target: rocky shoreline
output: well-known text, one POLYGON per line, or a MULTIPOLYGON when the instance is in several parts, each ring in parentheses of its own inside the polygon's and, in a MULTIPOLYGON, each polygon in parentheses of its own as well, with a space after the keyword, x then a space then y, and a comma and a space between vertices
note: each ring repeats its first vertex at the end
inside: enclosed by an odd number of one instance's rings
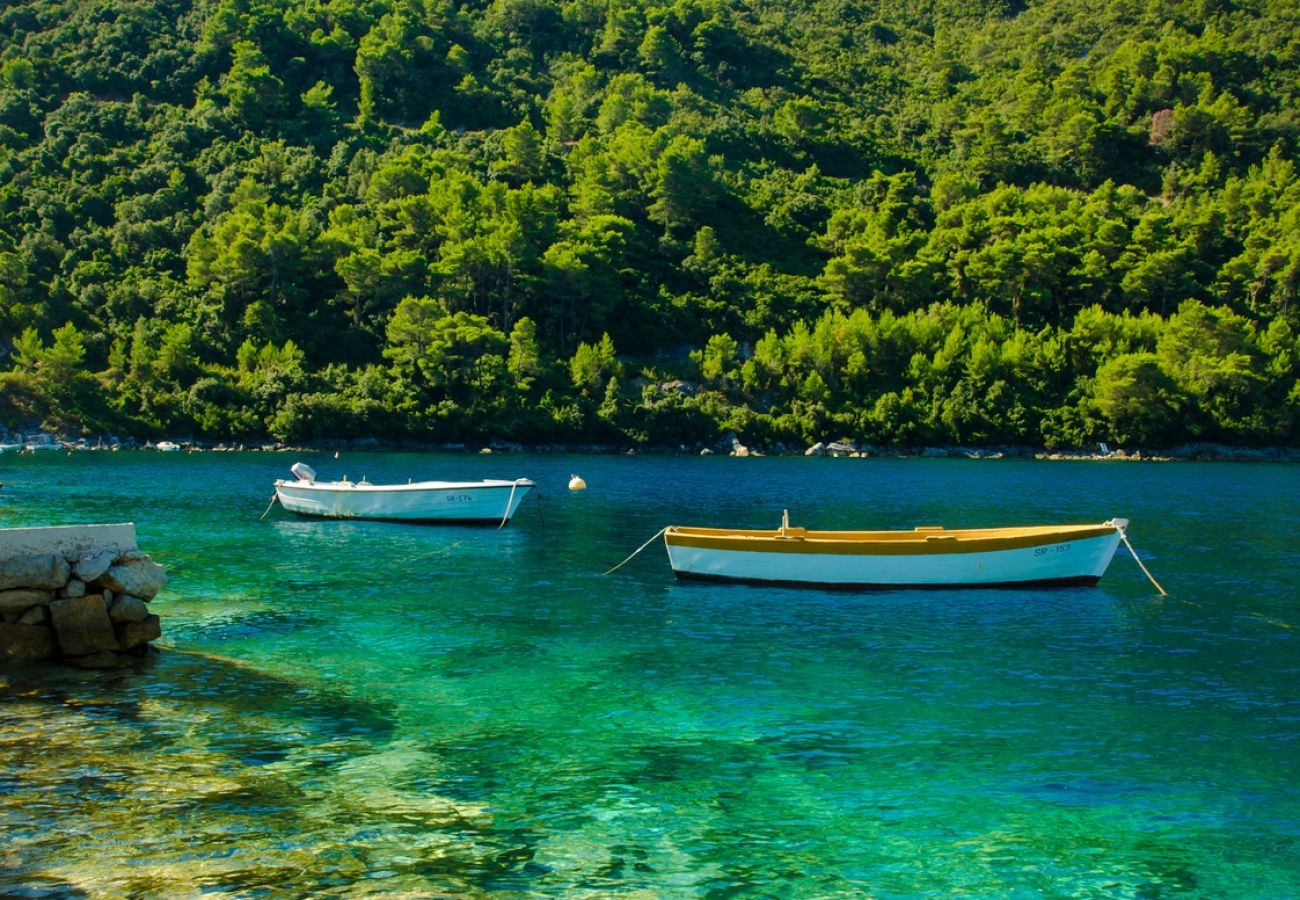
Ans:
POLYGON ((783 456, 820 456, 844 458, 931 458, 1077 460, 1165 462, 1174 461, 1300 462, 1300 447, 1240 447, 1208 442, 1185 444, 1168 448, 1110 448, 1104 444, 1092 449, 1053 450, 1024 445, 959 446, 951 445, 918 447, 861 443, 849 440, 819 442, 803 449, 779 443, 766 449, 746 446, 732 433, 712 445, 654 445, 636 446, 594 443, 554 443, 536 444, 491 440, 481 443, 387 440, 371 437, 317 441, 305 444, 288 444, 272 441, 202 441, 185 438, 155 442, 109 436, 73 442, 58 436, 44 434, 0 436, 0 452, 31 454, 55 450, 69 452, 95 451, 264 452, 321 453, 344 451, 374 451, 630 455, 722 455, 740 457, 783 456))

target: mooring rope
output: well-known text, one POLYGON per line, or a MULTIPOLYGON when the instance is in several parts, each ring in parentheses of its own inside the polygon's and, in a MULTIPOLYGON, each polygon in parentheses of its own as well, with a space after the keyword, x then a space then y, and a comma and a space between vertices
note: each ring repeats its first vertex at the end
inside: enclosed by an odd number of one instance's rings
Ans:
POLYGON ((1123 528, 1118 528, 1119 533, 1124 543, 1143 572, 1157 589, 1162 596, 1168 596, 1167 592, 1156 580, 1141 560, 1129 540, 1123 528))
POLYGON ((271 498, 266 509, 260 517, 258 521, 263 520, 278 499, 278 493, 271 496, 271 498))
POLYGON ((603 575, 609 575, 616 571, 634 558, 653 542, 667 531, 670 526, 666 526, 655 534, 624 560, 609 570, 603 573, 603 575))
POLYGON ((515 493, 519 483, 519 478, 512 483, 511 491, 505 509, 501 523, 497 526, 499 531, 507 522, 511 513, 511 507, 515 493))

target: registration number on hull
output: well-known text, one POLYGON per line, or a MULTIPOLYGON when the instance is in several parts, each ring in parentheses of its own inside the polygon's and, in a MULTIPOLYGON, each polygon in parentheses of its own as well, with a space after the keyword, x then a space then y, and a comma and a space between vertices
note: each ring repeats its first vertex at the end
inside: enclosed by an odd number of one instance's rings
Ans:
POLYGON ((1034 557, 1041 557, 1059 553, 1070 552, 1072 544, 1068 543, 1035 548, 1034 553, 1034 557))

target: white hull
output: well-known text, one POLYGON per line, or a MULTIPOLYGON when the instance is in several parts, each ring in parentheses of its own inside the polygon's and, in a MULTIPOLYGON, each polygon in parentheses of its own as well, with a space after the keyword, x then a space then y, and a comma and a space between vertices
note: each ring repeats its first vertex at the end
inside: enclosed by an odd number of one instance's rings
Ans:
POLYGON ((1052 529, 1010 529, 979 532, 893 532, 888 540, 871 538, 873 533, 804 532, 785 538, 778 532, 712 535, 705 529, 667 529, 665 540, 672 570, 680 577, 713 580, 849 587, 936 587, 1095 584, 1105 572, 1121 539, 1120 526, 1109 524, 1101 526, 1077 526, 1052 529))
POLYGON ((369 519, 420 522, 485 522, 500 523, 512 516, 534 483, 526 478, 514 481, 492 480, 473 482, 450 482, 432 481, 400 485, 376 485, 346 482, 325 483, 297 481, 275 481, 275 490, 280 503, 290 512, 310 517, 369 519))

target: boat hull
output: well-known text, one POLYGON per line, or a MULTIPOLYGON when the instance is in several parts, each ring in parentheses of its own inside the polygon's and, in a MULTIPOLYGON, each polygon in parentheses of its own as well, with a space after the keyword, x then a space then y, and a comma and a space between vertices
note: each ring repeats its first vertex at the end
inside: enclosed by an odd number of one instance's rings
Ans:
POLYGON ((299 516, 330 519, 357 519, 419 523, 484 523, 499 524, 513 516, 519 505, 535 484, 526 478, 515 481, 445 482, 425 482, 402 485, 375 485, 344 482, 325 483, 294 481, 276 481, 275 487, 278 500, 285 509, 299 516))
POLYGON ((968 530, 921 529, 911 532, 876 532, 746 531, 671 527, 663 534, 673 572, 682 579, 857 589, 981 587, 1025 587, 1055 585, 1095 585, 1104 574, 1121 539, 1121 527, 1110 523, 1100 525, 968 530))

